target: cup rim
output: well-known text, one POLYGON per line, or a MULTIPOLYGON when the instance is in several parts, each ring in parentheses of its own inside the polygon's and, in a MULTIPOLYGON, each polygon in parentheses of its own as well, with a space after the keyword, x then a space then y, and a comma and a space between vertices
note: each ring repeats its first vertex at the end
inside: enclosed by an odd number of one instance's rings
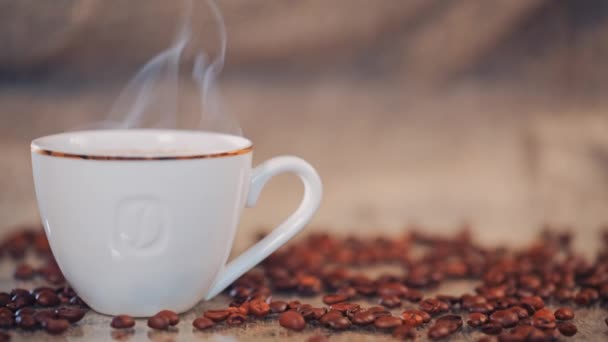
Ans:
POLYGON ((71 131, 49 135, 37 138, 32 141, 30 146, 32 154, 36 154, 54 157, 90 160, 123 161, 147 161, 170 160, 181 160, 204 159, 236 156, 245 154, 253 151, 253 143, 249 139, 240 136, 217 132, 173 129, 106 129, 102 130, 91 130, 71 131), (243 142, 242 147, 225 151, 206 153, 178 153, 170 155, 163 155, 159 156, 149 155, 116 155, 89 153, 78 153, 62 151, 62 149, 48 147, 46 141, 56 139, 64 138, 71 135, 83 134, 108 133, 124 133, 127 131, 133 132, 133 131, 150 133, 191 134, 197 134, 214 135, 220 137, 226 137, 237 138, 243 142))

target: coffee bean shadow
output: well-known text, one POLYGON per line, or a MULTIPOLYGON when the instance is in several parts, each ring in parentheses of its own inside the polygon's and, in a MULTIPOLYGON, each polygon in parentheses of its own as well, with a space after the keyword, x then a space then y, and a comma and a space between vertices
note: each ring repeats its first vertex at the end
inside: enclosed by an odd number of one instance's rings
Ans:
POLYGON ((131 329, 112 330, 111 333, 111 337, 113 340, 120 341, 126 341, 130 339, 135 333, 135 329, 129 328, 131 329))
POLYGON ((151 341, 158 342, 172 342, 177 341, 177 336, 179 332, 179 329, 175 328, 170 328, 166 330, 150 330, 147 332, 147 336, 151 341))

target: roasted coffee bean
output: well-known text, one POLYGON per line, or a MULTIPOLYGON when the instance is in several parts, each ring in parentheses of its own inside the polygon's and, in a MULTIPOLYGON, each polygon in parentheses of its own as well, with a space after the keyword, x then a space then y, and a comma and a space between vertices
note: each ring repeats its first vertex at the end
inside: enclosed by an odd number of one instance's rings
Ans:
POLYGON ((438 300, 434 298, 429 298, 422 301, 419 306, 420 310, 424 311, 430 314, 431 315, 435 315, 444 312, 446 312, 449 308, 448 304, 444 302, 438 300))
POLYGON ((331 294, 329 295, 325 295, 323 298, 323 302, 328 305, 336 304, 339 303, 347 301, 350 298, 346 295, 340 294, 331 294))
POLYGON ((205 312, 204 313, 204 317, 206 317, 216 322, 224 321, 230 314, 231 312, 227 310, 209 310, 205 312))
POLYGON ((51 334, 60 334, 64 332, 68 329, 70 324, 69 323, 66 319, 48 319, 50 320, 46 320, 44 326, 46 331, 51 334))
POLYGON ((84 308, 88 308, 88 305, 78 296, 74 296, 70 298, 68 303, 72 305, 75 305, 80 306, 84 308))
POLYGON ((578 305, 585 306, 590 305, 596 302, 599 298, 599 294, 597 290, 590 288, 584 288, 586 289, 582 289, 579 293, 577 293, 574 300, 578 305))
POLYGON ((30 307, 25 307, 18 310, 14 313, 14 316, 27 315, 34 315, 36 311, 34 308, 30 307))
POLYGON ((296 331, 300 331, 305 328, 306 324, 304 317, 299 313, 293 310, 288 311, 284 312, 279 316, 279 324, 284 327, 296 331))
MULTIPOLYGON (((354 288, 350 286, 342 286, 336 290, 336 295, 343 295, 347 297, 347 300, 356 296, 357 294, 357 290, 354 288)), ((330 305, 334 303, 326 303, 326 304, 330 305)))
POLYGON ((271 309, 270 310, 270 305, 265 302, 261 300, 254 300, 249 302, 249 311, 253 316, 260 317, 260 318, 265 316, 269 314, 271 309))
POLYGON ((320 320, 319 320, 321 324, 327 325, 330 320, 335 320, 339 318, 344 316, 342 312, 334 310, 329 310, 326 314, 322 316, 320 320))
POLYGON ((111 322, 111 327, 115 329, 124 329, 131 328, 135 325, 135 321, 134 318, 128 315, 118 315, 113 318, 111 322))
POLYGON ((404 340, 415 339, 416 335, 416 329, 411 326, 403 325, 394 329, 392 334, 393 338, 401 340, 404 340))
POLYGON ((15 321, 16 325, 22 329, 27 330, 31 330, 35 329, 38 323, 32 314, 22 314, 24 315, 19 315, 15 317, 15 321))
POLYGON ((388 308, 395 308, 401 306, 401 301, 398 296, 390 295, 388 296, 382 296, 379 301, 379 305, 380 304, 388 308))
POLYGON ((377 291, 378 295, 383 296, 393 296, 402 297, 407 293, 408 289, 407 287, 400 283, 396 283, 395 282, 391 283, 388 283, 382 284, 378 287, 377 291))
POLYGON ((322 284, 320 279, 316 277, 312 276, 300 276, 298 280, 297 290, 300 295, 314 295, 320 293, 322 289, 322 284))
POLYGON ((576 326, 574 324, 567 322, 560 322, 556 325, 559 331, 562 335, 570 337, 570 336, 574 336, 578 331, 576 326))
POLYGON ((298 311, 304 318, 306 321, 313 320, 318 320, 326 313, 326 309, 324 308, 315 308, 311 306, 310 307, 306 307, 302 308, 298 311))
POLYGON ((298 285, 298 283, 297 279, 289 277, 285 278, 283 278, 274 280, 272 284, 276 290, 283 291, 295 289, 298 285))
POLYGON ((561 288, 555 291, 555 297, 558 301, 562 302, 566 302, 574 299, 575 295, 574 291, 570 289, 565 288, 561 288))
POLYGON ((459 315, 449 314, 440 317, 436 319, 436 324, 450 324, 455 325, 459 328, 463 326, 463 321, 462 319, 459 315))
POLYGON ((555 329, 556 325, 555 320, 556 320, 554 314, 548 309, 544 308, 539 310, 533 315, 532 320, 533 325, 537 328, 542 329, 555 329))
POLYGON ((528 311, 523 308, 519 306, 514 306, 508 309, 516 314, 517 314, 518 318, 521 319, 529 317, 529 315, 528 311))
POLYGON ((247 321, 247 317, 243 314, 237 313, 232 313, 227 317, 226 322, 227 325, 233 326, 240 325, 246 322, 247 321))
POLYGON ((490 315, 490 322, 495 323, 500 325, 504 328, 507 328, 515 326, 519 320, 518 314, 511 310, 507 309, 505 310, 500 310, 496 311, 490 315))
POLYGON ((376 292, 376 287, 372 285, 355 285, 354 287, 358 294, 360 294, 364 296, 371 296, 375 294, 376 292))
POLYGON ((485 314, 489 314, 494 311, 494 307, 492 304, 488 303, 476 303, 469 306, 468 311, 472 313, 476 312, 485 314))
POLYGON ((423 297, 423 293, 422 292, 415 289, 408 289, 404 295, 403 296, 404 299, 411 302, 417 302, 421 301, 423 297))
POLYGON ((399 326, 403 324, 403 322, 399 317, 391 316, 383 316, 383 317, 376 318, 374 322, 374 326, 379 329, 391 329, 399 326))
POLYGON ((575 316, 573 311, 569 308, 558 308, 554 313, 555 318, 559 320, 572 320, 575 316))
POLYGON ((291 300, 293 301, 288 302, 288 308, 292 310, 298 310, 301 305, 300 301, 296 300, 291 300))
POLYGON ((448 321, 448 322, 441 323, 437 322, 437 323, 430 327, 427 334, 430 339, 440 339, 445 338, 457 331, 460 327, 453 323, 448 321))
POLYGON ((531 306, 534 310, 539 310, 543 308, 544 306, 544 301, 538 296, 529 296, 531 297, 527 297, 521 298, 520 303, 521 304, 527 305, 531 306))
POLYGON ((166 330, 169 326, 169 320, 168 318, 164 316, 160 316, 156 315, 151 317, 147 320, 147 324, 149 328, 160 330, 166 330))
POLYGON ((269 306, 272 313, 281 313, 287 310, 288 306, 288 305, 286 302, 282 301, 274 301, 270 302, 269 306))
POLYGON ((44 327, 46 323, 47 320, 57 318, 54 312, 54 310, 39 310, 35 313, 33 314, 34 318, 38 323, 39 324, 44 327))
POLYGON ((196 329, 201 330, 209 329, 215 325, 214 321, 213 321, 206 317, 199 317, 194 320, 192 324, 196 329))
POLYGON ((371 312, 367 310, 361 310, 354 314, 354 315, 351 319, 351 320, 353 324, 362 326, 371 324, 372 323, 376 320, 376 317, 373 312, 371 312))
POLYGON ((0 292, 0 306, 2 306, 2 307, 9 303, 10 303, 11 299, 12 296, 5 292, 0 292))
POLYGON ((46 307, 51 306, 56 306, 60 304, 60 302, 59 298, 55 292, 54 292, 46 290, 38 292, 35 296, 36 302, 36 304, 46 307))
POLYGON ((59 318, 68 320, 70 323, 74 323, 80 321, 84 316, 86 312, 80 308, 72 306, 73 307, 60 307, 55 309, 55 315, 59 318))
POLYGON ((158 315, 163 316, 167 318, 171 326, 174 326, 178 324, 180 320, 179 316, 174 311, 168 310, 162 310, 155 315, 158 315))
POLYGON ((0 307, 0 317, 13 317, 13 312, 10 310, 4 307, 0 307))
POLYGON ((0 328, 2 328, 6 329, 11 328, 14 324, 14 320, 11 313, 11 316, 0 316, 0 328))
POLYGON ((35 273, 35 271, 33 267, 32 267, 28 264, 20 264, 22 265, 18 265, 15 271, 14 276, 16 279, 23 280, 28 280, 34 277, 35 273))
POLYGON ((411 310, 407 310, 402 313, 402 318, 403 320, 405 325, 414 326, 412 327, 417 327, 425 323, 422 316, 420 314, 416 313, 411 310))
POLYGON ((489 322, 491 323, 486 324, 481 327, 481 331, 485 334, 490 335, 497 335, 501 333, 502 331, 502 327, 500 324, 489 322))
POLYGON ((342 330, 350 328, 352 324, 350 320, 346 317, 342 316, 343 317, 339 317, 335 316, 337 317, 333 317, 326 322, 325 325, 335 330, 342 330))
POLYGON ((330 309, 342 312, 344 312, 348 311, 361 307, 357 304, 345 302, 341 302, 343 303, 338 303, 330 306, 330 309))
POLYGON ((528 337, 535 328, 529 326, 523 325, 519 325, 509 331, 505 331, 501 333, 499 337, 499 341, 503 341, 522 342, 527 341, 528 337))

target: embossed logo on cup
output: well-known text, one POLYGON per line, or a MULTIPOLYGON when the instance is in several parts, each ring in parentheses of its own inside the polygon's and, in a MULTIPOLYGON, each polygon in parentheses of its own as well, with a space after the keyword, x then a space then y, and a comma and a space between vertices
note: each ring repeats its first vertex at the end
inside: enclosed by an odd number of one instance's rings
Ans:
POLYGON ((121 252, 125 252, 145 255, 148 254, 155 254, 163 250, 166 243, 169 226, 169 216, 166 208, 161 201, 152 196, 139 196, 120 201, 116 209, 116 219, 113 237, 113 247, 121 252))

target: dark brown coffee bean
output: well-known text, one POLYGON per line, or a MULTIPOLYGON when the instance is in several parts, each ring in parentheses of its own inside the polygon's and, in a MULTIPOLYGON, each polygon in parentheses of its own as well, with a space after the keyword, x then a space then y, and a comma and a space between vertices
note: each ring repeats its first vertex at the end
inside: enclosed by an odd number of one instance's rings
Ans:
POLYGON ((331 305, 347 301, 349 298, 348 296, 341 294, 331 294, 329 295, 325 295, 323 298, 323 303, 328 304, 326 305, 331 305))
POLYGON ((269 305, 272 313, 281 313, 287 310, 288 306, 288 305, 286 302, 282 301, 271 301, 269 305))
POLYGON ((298 283, 297 279, 290 277, 286 277, 288 278, 283 278, 274 280, 272 283, 273 287, 277 290, 282 291, 291 290, 295 289, 298 285, 298 283))
POLYGON ((490 321, 497 324, 501 325, 503 328, 507 328, 515 326, 519 320, 517 313, 511 310, 507 309, 505 310, 500 310, 496 311, 490 315, 490 321))
POLYGON ((37 322, 32 314, 24 314, 16 316, 15 321, 16 325, 22 329, 27 330, 31 330, 35 329, 37 325, 37 322))
POLYGON ((0 292, 0 306, 2 306, 2 307, 9 303, 10 303, 11 299, 12 296, 5 292, 0 292))
POLYGON ((446 321, 442 323, 438 322, 431 327, 428 332, 428 337, 431 339, 441 339, 447 337, 457 331, 460 327, 456 324, 449 321, 446 321))
POLYGON ((312 307, 310 308, 306 308, 301 311, 300 312, 305 319, 306 321, 313 320, 319 320, 326 313, 326 309, 324 308, 316 308, 312 307))
POLYGON ((392 282, 393 283, 388 283, 382 284, 378 287, 377 292, 380 296, 393 296, 402 297, 408 292, 408 288, 404 286, 404 285, 400 283, 392 282))
POLYGON ((556 325, 555 320, 556 320, 554 314, 548 309, 544 308, 539 310, 533 315, 532 320, 533 325, 537 328, 542 329, 555 329, 556 325))
POLYGON ((494 307, 492 304, 488 303, 476 303, 469 306, 468 311, 472 313, 476 312, 485 314, 489 314, 494 311, 494 307))
POLYGON ((288 308, 292 310, 298 310, 301 305, 300 301, 296 300, 291 300, 293 301, 288 302, 288 308))
POLYGON ((569 308, 560 308, 556 310, 554 314, 555 318, 559 320, 570 320, 574 318, 575 316, 573 311, 569 308))
POLYGON ((75 305, 80 306, 84 308, 88 308, 88 305, 78 296, 74 296, 70 298, 68 303, 72 305, 75 305))
POLYGON ((401 301, 398 296, 390 295, 388 296, 382 296, 379 301, 379 305, 380 304, 388 308, 395 308, 401 306, 401 301))
POLYGON ((463 324, 463 320, 462 319, 459 315, 450 314, 439 317, 436 321, 436 324, 449 324, 457 326, 459 328, 461 328, 463 324))
POLYGON ((501 333, 502 331, 502 326, 499 324, 493 323, 489 322, 491 323, 486 324, 481 327, 481 331, 485 334, 490 335, 497 335, 501 333))
POLYGON ((555 297, 558 301, 562 302, 566 302, 574 299, 575 295, 574 290, 573 292, 571 289, 561 288, 555 291, 555 297))
POLYGON ((39 310, 34 314, 34 318, 43 328, 46 324, 46 320, 53 319, 57 318, 54 312, 54 310, 39 310))
POLYGON ((403 324, 403 322, 399 317, 391 316, 383 316, 383 317, 376 318, 374 322, 374 326, 379 329, 391 329, 399 326, 403 324))
POLYGON ((27 315, 33 315, 37 312, 36 311, 34 308, 30 307, 25 307, 18 310, 14 313, 14 316, 27 315))
POLYGON ((226 324, 233 326, 240 325, 246 322, 247 321, 247 317, 243 314, 237 313, 233 313, 229 315, 226 320, 226 324))
POLYGON ((13 317, 13 312, 10 310, 4 307, 0 307, 0 317, 13 317))
POLYGON ((178 324, 180 320, 179 315, 173 311, 169 310, 162 310, 155 315, 158 315, 163 316, 167 318, 171 326, 174 326, 178 324))
POLYGON ((160 316, 156 315, 158 316, 153 316, 148 319, 147 322, 148 327, 159 330, 166 330, 169 326, 169 319, 164 316, 160 316))
POLYGON ((509 331, 504 331, 499 337, 499 341, 512 342, 523 342, 527 341, 528 337, 535 328, 529 326, 523 325, 519 325, 509 331))
POLYGON ((326 314, 322 316, 320 320, 319 320, 321 324, 327 325, 329 321, 338 319, 339 318, 344 316, 342 312, 334 310, 329 310, 326 314))
POLYGON ((330 309, 342 312, 344 312, 348 311, 361 307, 357 304, 345 302, 341 302, 343 303, 338 303, 330 306, 330 309))
POLYGON ((253 316, 258 317, 264 317, 269 314, 271 309, 269 303, 268 305, 265 301, 259 300, 254 300, 250 302, 249 307, 249 311, 253 316))
POLYGON ((14 320, 11 313, 11 316, 0 316, 0 328, 2 328, 6 329, 11 328, 14 324, 14 320))
POLYGON ((50 334, 60 334, 64 332, 68 329, 70 324, 69 323, 66 319, 50 319, 45 321, 45 327, 46 331, 50 334))
POLYGON ((402 313, 402 318, 404 322, 405 325, 414 326, 412 327, 417 327, 425 323, 422 316, 412 310, 407 310, 402 313))
POLYGON ((544 306, 544 301, 538 296, 529 296, 531 297, 527 297, 521 298, 520 303, 523 304, 531 306, 534 310, 539 310, 543 308, 544 306))
POLYGON ((560 322, 556 325, 559 331, 562 335, 570 337, 570 336, 574 336, 578 331, 576 326, 574 324, 567 322, 560 322))
POLYGON ((400 340, 404 340, 415 339, 416 335, 416 330, 414 327, 406 325, 402 325, 394 329, 392 334, 393 338, 400 340))
POLYGON ((59 318, 68 320, 70 323, 74 323, 80 321, 84 316, 86 312, 80 308, 72 306, 73 307, 60 307, 56 309, 55 310, 55 315, 59 318))
POLYGON ((582 289, 579 293, 577 293, 574 300, 578 305, 585 306, 590 305, 596 302, 599 298, 599 294, 597 290, 590 288, 584 288, 586 289, 582 289))
POLYGON ((35 273, 35 271, 33 267, 32 267, 28 264, 21 264, 19 265, 18 265, 15 271, 14 276, 16 279, 23 280, 28 280, 34 277, 35 273))
POLYGON ((60 302, 59 298, 55 292, 51 292, 51 291, 46 290, 44 291, 39 292, 35 295, 36 303, 39 305, 45 307, 52 306, 56 306, 60 304, 60 302))
POLYGON ((350 320, 346 317, 343 316, 339 317, 336 316, 326 322, 325 325, 332 329, 337 330, 344 330, 350 328, 352 324, 350 320))
POLYGON ((134 318, 128 315, 118 315, 113 318, 111 322, 111 327, 115 329, 124 329, 131 328, 135 325, 135 321, 134 318))
POLYGON ((305 320, 301 314, 293 310, 288 311, 284 312, 279 316, 279 324, 284 327, 288 329, 296 331, 300 331, 304 329, 306 325, 305 320))
POLYGON ((209 310, 205 312, 204 313, 204 317, 206 317, 216 322, 224 321, 230 314, 230 311, 226 310, 209 310))
POLYGON ((374 322, 376 318, 376 317, 373 312, 371 312, 367 310, 361 310, 354 314, 354 315, 351 320, 355 325, 359 325, 361 326, 368 325, 374 322))
POLYGON ((208 329, 214 326, 215 325, 214 321, 213 321, 206 317, 198 317, 192 323, 195 328, 199 330, 203 330, 208 329))
POLYGON ((518 318, 521 319, 529 317, 529 315, 528 311, 523 308, 519 306, 514 306, 508 309, 516 314, 517 314, 518 318))
POLYGON ((312 276, 300 276, 298 280, 297 290, 300 295, 314 295, 320 293, 322 288, 322 284, 320 279, 316 277, 312 276))
POLYGON ((349 299, 355 297, 357 294, 357 290, 354 288, 350 286, 342 286, 336 290, 336 294, 341 295, 347 296, 348 298, 349 299))
POLYGON ((422 300, 423 296, 424 296, 422 292, 414 289, 408 289, 404 295, 403 296, 404 299, 411 302, 418 302, 422 300))
POLYGON ((419 306, 420 310, 424 311, 430 314, 431 315, 435 315, 440 313, 445 312, 449 309, 449 306, 444 302, 438 300, 434 298, 429 298, 422 301, 421 301, 419 306))
POLYGON ((370 284, 371 285, 355 285, 354 287, 358 294, 360 294, 364 296, 371 296, 375 294, 376 292, 376 288, 375 286, 370 284))

